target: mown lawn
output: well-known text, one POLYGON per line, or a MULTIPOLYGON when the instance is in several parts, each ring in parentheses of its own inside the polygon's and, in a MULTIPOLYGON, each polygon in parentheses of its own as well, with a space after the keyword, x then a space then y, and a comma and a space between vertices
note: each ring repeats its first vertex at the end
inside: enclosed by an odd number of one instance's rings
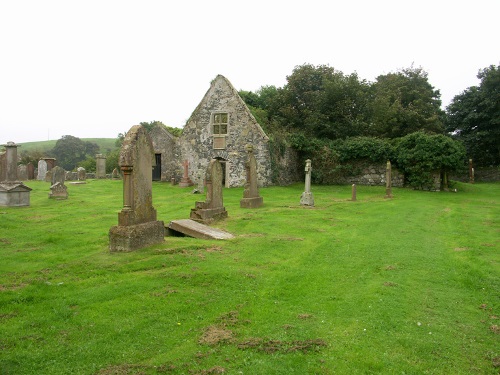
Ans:
MULTIPOLYGON (((237 236, 229 241, 201 240, 183 237, 166 237, 165 243, 129 253, 108 253, 108 232, 122 206, 122 182, 107 180, 91 180, 85 185, 68 185, 69 199, 65 201, 48 200, 49 183, 34 181, 25 183, 32 188, 30 207, 15 208, 0 207, 0 374, 459 374, 498 374, 500 367, 500 267, 500 184, 455 184, 458 193, 433 193, 394 188, 394 199, 386 200, 384 187, 358 187, 358 201, 350 202, 351 186, 313 186, 315 208, 299 206, 303 184, 261 189, 265 207, 257 209, 240 209, 241 189, 224 189, 224 202, 230 218, 215 225, 237 236)), ((154 204, 160 221, 187 218, 196 201, 205 197, 191 194, 192 189, 153 183, 154 204)))

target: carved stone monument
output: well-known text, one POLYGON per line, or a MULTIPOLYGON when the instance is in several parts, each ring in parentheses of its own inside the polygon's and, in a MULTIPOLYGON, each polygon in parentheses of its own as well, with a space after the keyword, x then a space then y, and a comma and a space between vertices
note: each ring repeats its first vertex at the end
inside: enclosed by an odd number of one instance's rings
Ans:
POLYGON ((222 167, 220 163, 217 159, 212 159, 207 167, 206 176, 206 187, 207 189, 205 202, 196 202, 194 209, 191 209, 190 218, 193 220, 207 224, 217 220, 227 218, 228 214, 223 205, 222 171, 222 167))
POLYGON ((96 157, 96 178, 100 179, 105 178, 106 178, 106 158, 105 156, 101 154, 97 154, 96 157))
POLYGON ((247 156, 247 160, 245 164, 246 174, 246 182, 243 197, 240 201, 240 208, 256 208, 262 206, 263 202, 263 198, 259 194, 258 186, 257 181, 257 164, 256 159, 253 152, 253 147, 250 143, 246 146, 247 156))
POLYGON ((469 182, 472 184, 474 184, 474 175, 473 160, 471 159, 469 159, 469 182))
POLYGON ((78 167, 77 170, 77 177, 79 181, 85 181, 86 179, 86 172, 85 168, 81 167, 78 167))
POLYGON ((5 171, 1 173, 3 181, 0 181, 0 206, 30 206, 30 192, 32 189, 28 187, 18 180, 17 151, 18 145, 12 142, 9 142, 3 146, 6 150, 3 158, 1 169, 5 171))
POLYGON ((68 198, 67 186, 65 184, 65 170, 61 167, 57 166, 51 169, 52 175, 52 183, 50 188, 51 192, 49 194, 49 198, 59 200, 63 200, 68 198))
POLYGON ((47 163, 45 160, 41 159, 38 163, 38 171, 37 180, 41 181, 45 181, 47 170, 47 163))
POLYGON ((311 160, 307 158, 306 162, 305 171, 305 190, 302 194, 300 200, 300 205, 314 206, 314 199, 313 195, 311 191, 311 173, 312 169, 311 164, 311 160))
POLYGON ((192 181, 189 177, 188 172, 189 164, 188 160, 184 160, 183 165, 183 176, 180 182, 179 183, 179 187, 188 187, 193 185, 193 183, 192 181))
POLYGON ((356 201, 357 199, 357 197, 356 184, 352 184, 352 194, 351 201, 356 201))
POLYGON ((152 168, 155 162, 155 156, 152 141, 145 128, 139 125, 134 125, 127 134, 121 148, 119 160, 119 165, 123 174, 123 208, 118 214, 118 225, 111 227, 109 232, 110 246, 110 251, 114 252, 134 250, 151 245, 163 242, 165 229, 163 221, 157 221, 157 213, 152 204, 152 168))
POLYGON ((35 175, 34 170, 35 170, 34 166, 30 161, 27 165, 27 174, 28 180, 33 180, 35 179, 35 175))
POLYGON ((117 168, 114 168, 112 172, 112 179, 115 180, 119 180, 121 179, 120 176, 119 172, 117 168))
POLYGON ((386 194, 384 198, 393 198, 392 191, 392 171, 391 162, 389 161, 387 161, 386 168, 386 194))

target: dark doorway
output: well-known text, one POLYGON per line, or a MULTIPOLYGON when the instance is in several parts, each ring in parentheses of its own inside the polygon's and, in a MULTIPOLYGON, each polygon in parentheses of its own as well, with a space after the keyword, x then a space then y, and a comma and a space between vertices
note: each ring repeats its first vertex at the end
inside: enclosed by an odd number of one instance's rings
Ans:
POLYGON ((216 157, 216 159, 220 162, 222 169, 222 186, 225 187, 226 187, 226 164, 227 166, 226 160, 220 157, 216 157))
POLYGON ((152 176, 152 180, 155 181, 161 181, 161 154, 155 154, 155 160, 156 164, 153 169, 152 176))

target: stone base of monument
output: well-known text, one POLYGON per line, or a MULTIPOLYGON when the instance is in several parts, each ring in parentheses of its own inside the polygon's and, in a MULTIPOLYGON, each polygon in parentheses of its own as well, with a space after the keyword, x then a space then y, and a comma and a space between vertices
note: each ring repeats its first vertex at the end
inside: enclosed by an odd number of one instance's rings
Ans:
POLYGON ((314 206, 314 201, 313 194, 310 192, 303 192, 300 199, 300 203, 301 205, 314 206))
POLYGON ((32 189, 28 187, 21 182, 5 182, 0 184, 0 206, 9 206, 13 207, 20 206, 30 206, 30 192, 32 189))
POLYGON ((235 238, 232 234, 223 231, 216 228, 213 228, 193 220, 187 219, 177 220, 171 221, 166 229, 167 229, 166 236, 187 236, 195 238, 204 239, 214 239, 219 240, 235 238))
POLYGON ((164 242, 165 229, 163 221, 152 221, 145 223, 127 226, 114 226, 110 228, 109 235, 110 243, 109 247, 111 252, 126 252, 136 250, 148 246, 164 242))
POLYGON ((206 224, 212 223, 212 222, 224 219, 228 217, 228 214, 224 207, 214 208, 203 208, 206 206, 205 202, 196 202, 196 208, 192 209, 191 208, 190 219, 206 224))
POLYGON ((49 198, 52 199, 63 200, 68 198, 68 194, 66 186, 58 182, 55 183, 55 184, 50 187, 51 191, 49 194, 49 198))
POLYGON ((180 187, 187 187, 192 186, 195 184, 188 178, 186 179, 182 178, 178 185, 180 187))
POLYGON ((257 208, 262 206, 263 204, 263 197, 259 197, 261 196, 257 197, 247 198, 242 198, 240 201, 240 207, 243 208, 257 208))

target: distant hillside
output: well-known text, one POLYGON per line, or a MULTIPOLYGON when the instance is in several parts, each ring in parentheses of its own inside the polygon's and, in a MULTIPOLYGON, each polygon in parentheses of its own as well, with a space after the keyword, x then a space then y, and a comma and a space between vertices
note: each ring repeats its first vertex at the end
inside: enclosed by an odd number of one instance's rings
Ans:
MULTIPOLYGON (((20 143, 21 146, 20 151, 29 151, 27 152, 38 151, 45 152, 53 149, 56 144, 57 140, 50 140, 48 141, 28 142, 24 143, 20 143)), ((95 143, 98 145, 101 153, 105 154, 109 151, 116 149, 115 142, 117 138, 81 138, 82 141, 87 141, 95 143)))

